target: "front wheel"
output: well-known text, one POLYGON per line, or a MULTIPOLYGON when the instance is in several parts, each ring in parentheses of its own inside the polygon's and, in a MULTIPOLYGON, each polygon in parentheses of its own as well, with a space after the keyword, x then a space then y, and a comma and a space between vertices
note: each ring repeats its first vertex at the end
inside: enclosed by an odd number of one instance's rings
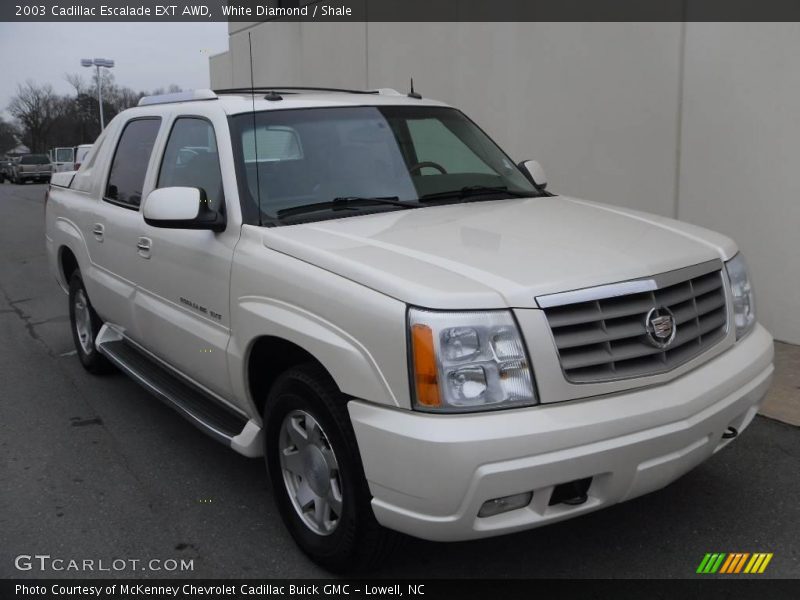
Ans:
POLYGON ((112 364, 96 350, 95 340, 102 325, 102 321, 91 306, 80 272, 76 270, 71 276, 69 284, 69 314, 74 343, 79 360, 86 370, 94 374, 101 374, 111 372, 115 369, 112 364))
POLYGON ((334 572, 363 571, 375 566, 392 548, 398 535, 377 524, 370 504, 371 498, 361 462, 356 440, 346 407, 346 399, 326 372, 319 365, 309 364, 291 369, 282 375, 274 385, 265 404, 264 419, 266 426, 265 452, 268 471, 279 510, 290 533, 302 550, 315 562, 334 572))

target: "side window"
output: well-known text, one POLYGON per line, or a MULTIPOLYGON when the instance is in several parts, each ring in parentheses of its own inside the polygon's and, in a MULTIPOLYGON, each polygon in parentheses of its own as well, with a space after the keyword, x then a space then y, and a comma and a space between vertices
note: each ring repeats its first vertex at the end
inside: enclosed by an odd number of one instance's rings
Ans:
POLYGON ((142 190, 150 157, 161 122, 160 118, 134 119, 126 124, 119 141, 112 162, 105 194, 105 198, 110 201, 133 208, 138 208, 141 202, 142 190))
POLYGON ((202 118, 182 117, 175 120, 163 157, 157 187, 195 187, 203 191, 211 209, 219 210, 223 203, 223 187, 216 138, 212 124, 202 118))
MULTIPOLYGON (((419 162, 434 162, 445 168, 448 173, 479 173, 495 175, 495 171, 480 158, 460 139, 438 119, 432 118, 425 119, 408 119, 408 126, 417 158, 419 162)), ((438 171, 426 168, 419 174, 438 174, 438 171)))

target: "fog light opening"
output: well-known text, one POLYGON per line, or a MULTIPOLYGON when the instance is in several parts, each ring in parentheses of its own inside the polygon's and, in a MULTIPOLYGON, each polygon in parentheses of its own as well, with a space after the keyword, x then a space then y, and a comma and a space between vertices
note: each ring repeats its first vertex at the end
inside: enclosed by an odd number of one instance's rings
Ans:
POLYGON ((557 504, 565 504, 569 506, 577 506, 585 503, 588 499, 588 490, 592 481, 591 477, 557 485, 554 489, 549 502, 549 506, 553 506, 557 504))
POLYGON ((533 496, 533 492, 527 492, 493 499, 486 501, 482 506, 477 516, 483 518, 493 516, 521 508, 523 508, 530 504, 533 496))

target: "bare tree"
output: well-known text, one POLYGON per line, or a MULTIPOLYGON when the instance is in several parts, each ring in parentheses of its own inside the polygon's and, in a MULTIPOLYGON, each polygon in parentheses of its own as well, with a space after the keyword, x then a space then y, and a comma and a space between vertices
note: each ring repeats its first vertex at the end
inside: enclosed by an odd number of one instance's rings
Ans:
POLYGON ((184 91, 181 87, 176 84, 172 83, 166 88, 160 87, 155 89, 150 92, 150 95, 160 95, 174 93, 178 93, 184 91))
MULTIPOLYGON (((99 112, 97 88, 97 73, 93 72, 88 80, 78 74, 65 74, 64 78, 74 90, 74 94, 58 96, 49 84, 40 85, 30 81, 20 86, 8 109, 16 122, 18 133, 15 139, 26 144, 35 152, 42 152, 53 146, 67 146, 92 142, 100 134, 99 112)), ((103 108, 106 124, 121 111, 137 105, 144 93, 117 84, 111 72, 101 70, 100 79, 102 86, 103 108)), ((178 85, 170 84, 166 89, 162 88, 152 93, 172 93, 182 91, 178 85)))
POLYGON ((81 94, 85 94, 89 92, 88 87, 85 81, 80 74, 72 73, 67 73, 64 77, 67 82, 72 86, 75 91, 75 96, 80 96, 81 94))
POLYGON ((9 113, 17 119, 22 126, 26 135, 26 141, 33 152, 44 152, 47 148, 47 138, 53 124, 63 111, 63 105, 50 84, 39 85, 29 79, 25 84, 18 85, 17 92, 8 106, 9 113))
POLYGON ((13 125, 0 118, 0 157, 18 145, 18 133, 13 125))
POLYGON ((127 87, 122 87, 118 89, 117 100, 117 107, 118 112, 137 105, 140 99, 145 95, 143 92, 139 92, 127 87))

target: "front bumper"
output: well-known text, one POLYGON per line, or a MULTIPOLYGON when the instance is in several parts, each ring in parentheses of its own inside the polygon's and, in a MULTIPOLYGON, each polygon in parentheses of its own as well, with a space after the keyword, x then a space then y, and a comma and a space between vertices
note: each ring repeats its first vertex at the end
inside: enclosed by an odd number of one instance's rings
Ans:
POLYGON ((372 498, 376 519, 385 526, 424 539, 443 541, 463 540, 508 533, 566 519, 654 491, 677 479, 729 443, 721 437, 730 425, 741 432, 753 419, 772 379, 773 342, 769 333, 760 325, 744 339, 706 364, 667 384, 594 399, 488 413, 461 415, 430 415, 353 401, 348 404, 372 498), (589 477, 593 478, 586 503, 576 506, 548 504, 555 485, 589 477), (533 501, 526 507, 483 519, 476 516, 486 500, 533 491, 533 501))

